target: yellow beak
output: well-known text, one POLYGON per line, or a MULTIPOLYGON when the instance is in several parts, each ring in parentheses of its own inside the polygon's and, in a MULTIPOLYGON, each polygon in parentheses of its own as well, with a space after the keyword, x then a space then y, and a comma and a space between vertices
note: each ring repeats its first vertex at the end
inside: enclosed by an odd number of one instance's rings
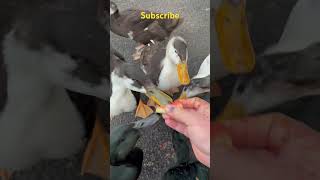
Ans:
POLYGON ((247 116, 247 113, 243 105, 230 101, 226 106, 224 109, 224 111, 218 116, 217 121, 232 120, 241 118, 247 116))
POLYGON ((173 102, 172 98, 165 93, 160 90, 156 89, 150 89, 152 90, 148 90, 147 95, 150 99, 154 101, 157 105, 162 106, 164 106, 168 104, 173 102))
POLYGON ((236 5, 231 2, 231 0, 222 0, 220 5, 216 12, 215 17, 215 24, 217 35, 218 42, 220 49, 223 62, 227 70, 231 73, 239 74, 240 73, 247 73, 253 70, 255 65, 255 54, 251 43, 250 34, 249 36, 247 21, 245 11, 245 0, 240 0, 240 3, 236 5))
POLYGON ((179 81, 181 85, 188 85, 190 82, 190 78, 188 72, 188 68, 187 63, 179 63, 177 66, 177 70, 179 81))
POLYGON ((187 95, 185 91, 183 89, 182 93, 181 93, 179 98, 177 99, 187 99, 187 95))

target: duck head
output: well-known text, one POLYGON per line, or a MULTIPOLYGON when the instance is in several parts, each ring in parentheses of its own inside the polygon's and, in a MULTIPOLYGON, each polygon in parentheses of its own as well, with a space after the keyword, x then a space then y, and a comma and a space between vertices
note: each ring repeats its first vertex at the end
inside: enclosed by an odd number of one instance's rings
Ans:
POLYGON ((166 53, 167 59, 169 59, 170 62, 176 66, 176 68, 178 76, 179 81, 181 85, 188 85, 190 82, 190 78, 189 76, 187 63, 188 59, 188 53, 187 44, 185 40, 181 37, 179 36, 175 36, 170 39, 167 45, 166 53))
POLYGON ((205 93, 210 92, 210 75, 202 78, 196 78, 192 79, 190 84, 183 89, 183 93, 185 93, 185 96, 189 98, 189 97, 193 97, 198 95, 201 94, 205 93))
POLYGON ((166 94, 157 88, 150 78, 147 77, 141 68, 139 63, 125 63, 121 65, 121 66, 118 73, 121 78, 120 82, 117 83, 122 83, 125 87, 133 91, 134 91, 146 94, 149 98, 153 99, 158 105, 164 105, 169 103, 173 100, 166 94))

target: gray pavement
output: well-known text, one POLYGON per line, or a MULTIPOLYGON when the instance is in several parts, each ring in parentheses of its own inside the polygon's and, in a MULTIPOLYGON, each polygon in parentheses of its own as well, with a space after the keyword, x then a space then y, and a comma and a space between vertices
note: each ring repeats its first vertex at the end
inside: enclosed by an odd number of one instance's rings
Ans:
MULTIPOLYGON (((179 13, 184 19, 183 24, 172 34, 182 36, 188 42, 189 54, 189 69, 191 77, 196 73, 202 61, 210 52, 210 4, 209 0, 139 0, 113 0, 119 7, 120 11, 129 8, 149 10, 155 12, 168 12, 179 13)), ((166 170, 175 164, 175 156, 171 141, 171 131, 162 121, 157 123, 154 127, 144 130, 141 138, 138 142, 137 146, 141 148, 144 152, 144 157, 142 173, 139 178, 140 180, 161 179, 162 174, 166 172, 166 170)), ((129 39, 123 38, 111 33, 111 45, 125 56, 126 60, 132 60, 131 55, 134 51, 134 48, 137 44, 129 39)), ((132 113, 125 113, 112 120, 111 124, 111 128, 117 125, 130 122, 135 121, 134 114, 132 113)))

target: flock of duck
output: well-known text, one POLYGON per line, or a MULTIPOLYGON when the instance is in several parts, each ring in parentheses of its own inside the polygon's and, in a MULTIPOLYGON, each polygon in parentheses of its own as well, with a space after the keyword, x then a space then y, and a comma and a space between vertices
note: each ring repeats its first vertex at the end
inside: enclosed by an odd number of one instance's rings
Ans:
MULTIPOLYGON (((30 168, 42 159, 62 159, 73 155, 78 152, 87 144, 87 148, 84 156, 82 173, 93 173, 105 178, 109 175, 105 168, 109 155, 109 139, 106 134, 107 130, 103 126, 102 117, 97 112, 100 102, 106 103, 109 99, 108 91, 110 84, 108 79, 111 73, 112 94, 110 99, 111 103, 111 117, 134 110, 138 104, 133 94, 142 93, 159 105, 170 103, 173 99, 163 91, 173 90, 181 85, 186 85, 184 90, 188 96, 203 92, 208 92, 209 69, 205 66, 194 79, 190 80, 188 72, 188 52, 187 43, 182 37, 170 35, 182 23, 181 19, 175 20, 141 20, 139 10, 127 10, 120 12, 112 1, 110 7, 110 17, 106 7, 109 2, 102 0, 93 1, 87 0, 75 4, 71 1, 64 2, 63 7, 56 1, 43 4, 31 3, 17 10, 8 24, 10 28, 0 31, 5 33, 1 34, 0 79, 0 177, 6 180, 10 178, 13 172, 30 168), (110 55, 106 51, 109 47, 108 34, 110 30, 117 34, 137 41, 140 45, 132 61, 126 61, 120 53, 111 48, 110 55), (107 71, 110 63, 111 69, 107 71)), ((151 115, 146 110, 147 106, 142 96, 140 100, 142 116, 151 115)), ((125 138, 121 135, 116 138, 118 142, 125 138)), ((206 64, 210 63, 207 57, 206 64)), ((126 147, 131 150, 131 146, 126 147)))
MULTIPOLYGON (((131 123, 111 128, 111 142, 110 146, 111 170, 111 179, 137 179, 141 170, 143 155, 142 150, 134 146, 140 136, 139 129, 154 124, 161 117, 155 114, 155 107, 165 105, 172 102, 175 98, 187 98, 210 92, 210 54, 204 59, 196 75, 192 78, 189 77, 188 66, 189 55, 187 42, 183 37, 175 35, 174 31, 183 23, 183 19, 141 19, 141 12, 149 13, 149 11, 133 9, 119 10, 117 6, 114 2, 110 2, 110 29, 114 34, 131 39, 137 42, 136 52, 132 56, 132 60, 125 60, 121 53, 112 48, 110 56, 111 64, 111 79, 112 91, 110 101, 110 112, 111 120, 116 116, 126 112, 136 111, 135 115, 144 119, 131 123), (143 124, 138 126, 139 122, 143 124)), ((192 178, 200 177, 206 179, 208 173, 206 167, 199 171, 203 166, 193 161, 184 161, 175 169, 171 169, 164 175, 166 179, 185 178, 192 178), (189 171, 183 169, 197 169, 197 172, 189 171)), ((177 147, 187 147, 184 145, 180 145, 182 142, 187 143, 186 139, 178 141, 181 135, 174 135, 173 140, 177 147)), ((177 153, 183 157, 189 157, 189 148, 180 148, 177 153)))
POLYGON ((161 19, 147 20, 141 19, 141 12, 149 12, 147 11, 137 10, 131 9, 120 11, 115 3, 111 1, 110 8, 110 30, 117 35, 129 38, 139 43, 131 61, 126 61, 118 51, 112 49, 111 56, 111 74, 112 94, 110 100, 110 114, 112 118, 124 112, 130 112, 137 109, 136 116, 144 118, 148 117, 153 111, 141 97, 137 98, 132 91, 144 94, 152 100, 158 105, 164 105, 172 102, 172 98, 169 96, 179 91, 179 87, 183 85, 186 96, 190 97, 195 96, 201 93, 209 92, 210 82, 210 57, 205 59, 197 75, 190 80, 187 66, 188 58, 188 48, 187 43, 183 37, 173 35, 172 32, 182 23, 183 19, 161 19), (140 101, 138 105, 137 99, 140 101))
MULTIPOLYGON (((85 119, 70 96, 70 91, 99 99, 105 102, 109 99, 108 93, 109 85, 108 78, 110 74, 111 80, 110 115, 111 119, 120 114, 136 110, 136 116, 147 118, 146 122, 154 123, 157 119, 154 115, 154 107, 168 104, 178 97, 192 97, 210 91, 210 55, 205 58, 195 76, 190 79, 188 71, 188 44, 183 37, 175 35, 174 31, 183 23, 183 19, 153 20, 142 20, 140 16, 141 10, 132 9, 120 11, 114 2, 110 2, 110 17, 100 5, 88 0, 81 8, 59 9, 48 6, 33 6, 29 9, 25 7, 11 23, 11 27, 1 39, 0 78, 0 177, 9 178, 10 172, 30 167, 42 159, 53 159, 69 157, 80 150, 84 143, 83 138, 90 132, 85 125, 85 119), (125 60, 121 53, 111 47, 110 56, 106 53, 109 43, 107 36, 110 30, 116 34, 136 41, 138 44, 131 60, 125 60), (110 57, 110 73, 108 67, 110 57)), ((216 34, 224 67, 214 65, 214 79, 218 80, 228 74, 247 74, 239 76, 228 103, 218 118, 223 119, 257 113, 285 102, 305 96, 320 94, 319 90, 320 26, 318 22, 320 2, 316 0, 298 0, 289 17, 279 42, 267 49, 262 55, 254 56, 245 19, 245 1, 216 0, 215 12, 216 34)), ((134 171, 129 170, 130 177, 136 177, 141 169, 134 163, 142 161, 141 151, 135 149, 134 145, 139 136, 137 129, 146 126, 139 122, 122 127, 116 131, 111 132, 111 150, 127 154, 133 164, 126 166, 137 167, 134 171), (133 153, 138 159, 132 159, 133 153)), ((101 122, 97 121, 93 133, 98 128, 100 135, 105 133, 101 128, 101 122)), ((107 137, 100 139, 106 147, 107 137)), ((96 146, 98 142, 92 141, 92 146, 96 146)), ((110 154, 112 158, 119 158, 110 154)))

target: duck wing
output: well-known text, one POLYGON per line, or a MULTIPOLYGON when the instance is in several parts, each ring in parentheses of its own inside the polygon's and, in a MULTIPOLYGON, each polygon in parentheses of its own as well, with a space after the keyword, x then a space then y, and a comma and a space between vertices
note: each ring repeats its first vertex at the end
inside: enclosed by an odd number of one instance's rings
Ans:
POLYGON ((120 66, 122 64, 126 62, 125 59, 122 54, 121 54, 117 51, 111 47, 110 50, 110 72, 112 72, 115 68, 120 66))
POLYGON ((163 40, 170 35, 161 25, 160 27, 159 21, 153 21, 152 23, 145 28, 143 29, 145 30, 137 31, 134 34, 134 35, 133 39, 138 42, 143 43, 141 44, 146 44, 150 43, 150 40, 158 41, 162 41, 163 40))
POLYGON ((146 11, 138 10, 130 9, 129 9, 122 12, 121 13, 118 17, 111 16, 111 22, 110 27, 112 32, 121 36, 129 38, 128 32, 129 34, 130 30, 133 34, 134 37, 136 33, 144 30, 147 26, 153 22, 153 20, 143 19, 141 19, 141 12, 148 12, 146 11))
POLYGON ((176 28, 183 22, 183 18, 177 19, 141 19, 141 13, 143 12, 147 14, 152 12, 149 11, 129 9, 124 11, 120 15, 116 16, 116 15, 111 16, 111 31, 121 36, 129 38, 129 33, 132 33, 132 37, 134 40, 143 44, 146 44, 150 42, 150 40, 161 41, 170 36, 171 32, 176 28))
POLYGON ((140 63, 144 71, 155 84, 159 84, 158 83, 159 76, 163 67, 162 62, 165 57, 166 53, 166 48, 164 43, 156 42, 155 43, 155 44, 152 43, 144 48, 141 54, 140 63))

